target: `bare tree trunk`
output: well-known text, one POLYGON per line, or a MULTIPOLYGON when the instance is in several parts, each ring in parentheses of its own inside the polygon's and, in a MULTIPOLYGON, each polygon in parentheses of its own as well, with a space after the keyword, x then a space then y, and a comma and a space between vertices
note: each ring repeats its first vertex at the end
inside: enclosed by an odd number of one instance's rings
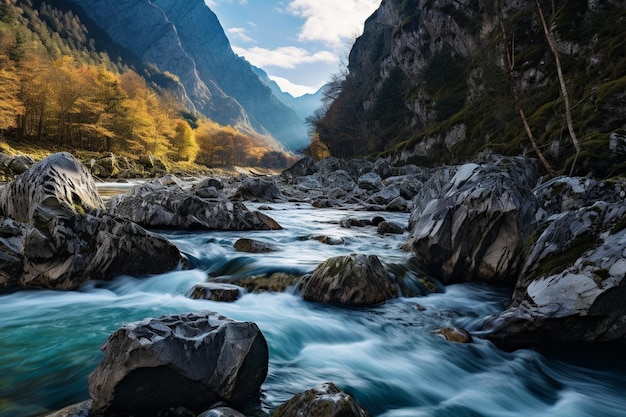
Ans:
POLYGON ((539 0, 535 0, 536 5, 542 24, 545 36, 551 51, 555 59, 560 86, 565 108, 567 126, 571 139, 576 151, 574 162, 571 169, 573 173, 575 163, 581 150, 581 147, 574 130, 570 107, 569 98, 558 53, 550 34, 539 0))
POLYGON ((519 114, 526 133, 533 149, 551 177, 555 177, 556 173, 539 148, 525 116, 515 85, 514 66, 514 58, 509 47, 503 22, 502 14, 500 13, 499 19, 504 43, 508 67, 511 93, 513 97, 514 102, 519 114))

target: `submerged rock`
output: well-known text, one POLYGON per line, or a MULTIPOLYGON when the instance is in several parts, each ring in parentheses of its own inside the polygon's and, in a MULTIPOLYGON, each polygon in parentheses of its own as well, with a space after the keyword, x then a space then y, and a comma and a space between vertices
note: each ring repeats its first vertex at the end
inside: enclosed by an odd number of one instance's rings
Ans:
POLYGON ((156 415, 163 410, 181 407, 200 413, 220 400, 236 406, 258 400, 260 388, 268 372, 268 348, 264 337, 254 323, 233 321, 216 313, 208 312, 168 316, 127 324, 112 334, 103 347, 104 358, 89 378, 89 391, 93 402, 91 410, 92 415, 129 414, 156 415))
POLYGON ((175 229, 235 230, 276 230, 281 228, 279 224, 268 216, 262 213, 248 210, 245 205, 239 202, 217 201, 207 201, 174 184, 167 187, 156 181, 133 187, 128 194, 114 197, 107 204, 109 213, 135 222, 145 227, 175 229))
POLYGON ((513 284, 522 266, 524 243, 535 229, 536 200, 531 191, 538 175, 534 162, 522 157, 504 158, 488 164, 467 164, 455 169, 444 168, 426 184, 414 201, 415 208, 411 218, 410 225, 413 231, 406 246, 412 250, 426 272, 445 283, 471 281, 513 284))
POLYGON ((269 243, 257 240, 245 238, 241 238, 236 241, 234 245, 234 249, 239 252, 256 253, 266 253, 271 252, 276 250, 275 246, 269 243))
POLYGON ((291 399, 277 408, 272 415, 272 417, 369 417, 369 413, 358 405, 354 399, 331 382, 327 382, 304 392, 296 395, 291 399))
POLYGON ((373 255, 352 254, 347 256, 341 256, 329 259, 318 266, 313 273, 302 278, 295 291, 308 301, 361 306, 378 304, 398 296, 398 288, 395 282, 394 275, 385 270, 377 257, 373 255))
POLYGON ((435 330, 435 334, 439 335, 448 341, 463 344, 473 343, 473 339, 471 335, 467 330, 459 328, 451 327, 443 327, 435 330))
POLYGON ((193 299, 199 299, 223 302, 229 302, 236 301, 239 297, 242 290, 240 287, 234 285, 222 283, 202 283, 194 286, 189 297, 193 299))

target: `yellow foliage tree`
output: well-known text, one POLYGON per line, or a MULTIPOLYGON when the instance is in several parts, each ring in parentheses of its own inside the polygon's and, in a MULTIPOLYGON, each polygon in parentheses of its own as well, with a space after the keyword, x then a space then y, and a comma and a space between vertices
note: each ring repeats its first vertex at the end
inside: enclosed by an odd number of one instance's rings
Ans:
POLYGON ((172 144, 175 150, 174 159, 184 160, 188 162, 193 163, 195 160, 199 150, 194 131, 186 121, 182 120, 177 120, 175 128, 175 133, 172 142, 172 144))

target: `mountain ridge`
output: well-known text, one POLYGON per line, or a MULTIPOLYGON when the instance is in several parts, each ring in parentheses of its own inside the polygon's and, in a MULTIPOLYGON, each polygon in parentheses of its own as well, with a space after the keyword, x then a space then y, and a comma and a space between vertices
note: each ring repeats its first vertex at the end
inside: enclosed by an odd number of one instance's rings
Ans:
POLYGON ((536 3, 510 0, 383 0, 378 10, 366 21, 363 35, 357 39, 350 53, 347 75, 333 86, 339 93, 324 116, 315 120, 316 130, 335 155, 347 157, 376 153, 396 163, 409 162, 430 165, 464 162, 483 152, 536 155, 526 134, 511 92, 513 87, 520 98, 520 108, 525 112, 529 127, 546 159, 559 172, 568 172, 574 167, 580 175, 610 176, 626 170, 619 156, 610 151, 611 136, 626 133, 626 98, 620 93, 626 89, 626 2, 619 0, 589 1, 585 0, 538 2, 548 22, 548 35, 557 49, 570 98, 573 124, 582 147, 577 153, 565 125, 566 113, 555 60, 543 30, 536 3), (510 82, 505 45, 511 50, 514 82, 510 82))
POLYGON ((65 0, 78 7, 116 42, 146 63, 150 63, 177 76, 180 80, 190 101, 198 111, 224 125, 232 125, 246 131, 272 135, 287 148, 292 150, 305 146, 308 140, 305 128, 294 111, 275 97, 270 88, 261 81, 248 62, 234 54, 217 17, 202 0, 192 0, 183 4, 170 0, 142 0, 138 2, 130 0, 65 0))

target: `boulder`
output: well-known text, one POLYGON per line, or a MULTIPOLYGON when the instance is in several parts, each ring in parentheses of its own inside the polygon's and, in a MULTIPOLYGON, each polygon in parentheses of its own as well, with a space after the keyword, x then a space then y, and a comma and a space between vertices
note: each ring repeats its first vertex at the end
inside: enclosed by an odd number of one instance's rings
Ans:
POLYGON ((539 185, 533 190, 533 194, 540 204, 536 217, 542 224, 550 220, 550 216, 563 213, 581 208, 590 206, 599 201, 610 203, 615 203, 623 200, 625 196, 623 183, 614 181, 597 181, 591 178, 575 177, 563 177, 565 176, 551 179, 539 185))
POLYGON ((513 285, 521 269, 526 241, 536 228, 535 217, 537 202, 532 192, 532 186, 538 178, 535 162, 522 157, 500 158, 485 164, 466 164, 455 169, 445 168, 423 187, 413 203, 415 207, 410 220, 411 235, 405 247, 412 249, 423 270, 444 283, 476 281, 513 285))
POLYGON ((244 179, 244 180, 234 193, 232 199, 239 200, 243 200, 259 202, 271 202, 286 201, 286 198, 278 188, 274 179, 266 178, 248 178, 250 177, 244 179))
POLYGON ((302 278, 298 284, 296 290, 305 300, 324 303, 332 303, 358 306, 373 305, 381 303, 398 296, 398 288, 395 282, 395 277, 385 269, 376 255, 351 254, 351 255, 330 258, 318 266, 313 273, 302 278))
POLYGON ((358 405, 354 399, 331 382, 327 382, 304 392, 296 395, 285 403, 280 406, 272 413, 272 417, 369 417, 369 413, 358 405))
POLYGON ((0 208, 5 215, 21 221, 4 219, 0 228, 3 237, 0 243, 0 287, 39 287, 59 289, 75 289, 89 279, 111 279, 119 275, 145 275, 164 272, 176 268, 183 259, 176 247, 165 239, 147 231, 136 224, 116 218, 102 211, 104 205, 97 191, 92 177, 82 165, 68 153, 51 155, 17 178, 3 189, 0 204, 0 208))
POLYGON ((270 243, 264 242, 257 240, 245 238, 241 238, 236 241, 234 245, 234 249, 239 252, 256 253, 266 253, 271 252, 276 250, 275 246, 271 245, 270 243))
POLYGON ((374 172, 369 172, 359 177, 357 183, 359 187, 364 190, 371 191, 380 191, 383 187, 381 176, 374 172))
POLYGON ((385 187, 371 196, 367 201, 372 204, 385 205, 390 203, 401 195, 399 187, 395 185, 391 185, 385 187))
POLYGON ((392 200, 385 206, 385 210, 388 211, 405 212, 409 212, 409 204, 403 197, 399 196, 392 200))
POLYGON ((220 181, 214 178, 206 178, 193 186, 190 191, 194 192, 199 197, 207 199, 226 200, 226 196, 222 190, 224 189, 224 184, 220 181))
POLYGON ((333 188, 337 187, 349 192, 349 191, 353 191, 356 186, 355 182, 346 171, 342 170, 338 170, 331 173, 327 177, 323 177, 323 182, 324 186, 333 188))
POLYGON ((217 201, 209 201, 201 198, 191 192, 176 185, 165 186, 155 181, 133 187, 127 194, 115 196, 107 204, 109 213, 132 221, 149 228, 174 229, 234 230, 276 230, 281 228, 279 224, 268 216, 257 211, 249 211, 244 204, 239 202, 217 201))
POLYGON ((89 412, 91 407, 92 401, 88 400, 80 403, 74 404, 57 411, 50 414, 45 415, 44 417, 90 417, 89 412))
POLYGON ((382 235, 387 234, 400 234, 404 233, 404 228, 400 225, 396 223, 392 222, 384 221, 380 223, 379 223, 377 227, 377 233, 382 235))
POLYGON ((61 152, 50 156, 37 164, 30 170, 17 177, 3 189, 0 195, 0 210, 4 215, 20 221, 31 222, 35 221, 35 212, 47 212, 50 217, 56 215, 67 217, 76 214, 83 214, 90 211, 104 208, 104 204, 96 188, 95 182, 84 166, 69 153, 61 152))
POLYGON ((0 152, 0 172, 6 176, 11 177, 21 174, 25 172, 33 166, 35 162, 31 157, 22 155, 14 156, 10 156, 0 152))
POLYGON ((256 324, 248 322, 237 322, 212 312, 174 315, 127 324, 112 334, 103 347, 104 357, 99 365, 89 377, 89 392, 93 401, 91 411, 93 415, 129 414, 156 415, 163 410, 180 407, 192 410, 197 414, 208 409, 219 400, 235 406, 244 405, 259 399, 261 386, 268 372, 268 349, 266 341, 256 324))
POLYGON ((545 230, 536 241, 527 260, 513 295, 511 306, 502 313, 489 319, 484 326, 489 339, 504 347, 515 347, 532 345, 585 342, 613 342, 626 343, 626 306, 623 301, 626 297, 626 207, 622 202, 614 203, 599 201, 592 205, 553 216, 545 230))
POLYGON ((463 344, 473 343, 473 339, 471 335, 467 330, 459 328, 453 327, 442 327, 435 330, 435 334, 439 335, 446 340, 452 342, 463 344))
POLYGON ((231 408, 230 407, 220 406, 204 412, 196 417, 247 417, 238 411, 231 408))
POLYGON ((374 172, 379 175, 382 179, 385 179, 392 176, 393 174, 393 168, 389 162, 387 160, 383 159, 377 159, 374 163, 373 172, 374 172))
POLYGON ((288 181, 292 181, 297 178, 311 175, 316 172, 315 162, 311 156, 305 156, 289 168, 283 171, 281 175, 284 179, 288 181))
POLYGON ((236 301, 239 297, 242 289, 238 286, 224 283, 204 283, 195 285, 190 294, 189 297, 193 299, 198 299, 215 301, 226 302, 236 301))

